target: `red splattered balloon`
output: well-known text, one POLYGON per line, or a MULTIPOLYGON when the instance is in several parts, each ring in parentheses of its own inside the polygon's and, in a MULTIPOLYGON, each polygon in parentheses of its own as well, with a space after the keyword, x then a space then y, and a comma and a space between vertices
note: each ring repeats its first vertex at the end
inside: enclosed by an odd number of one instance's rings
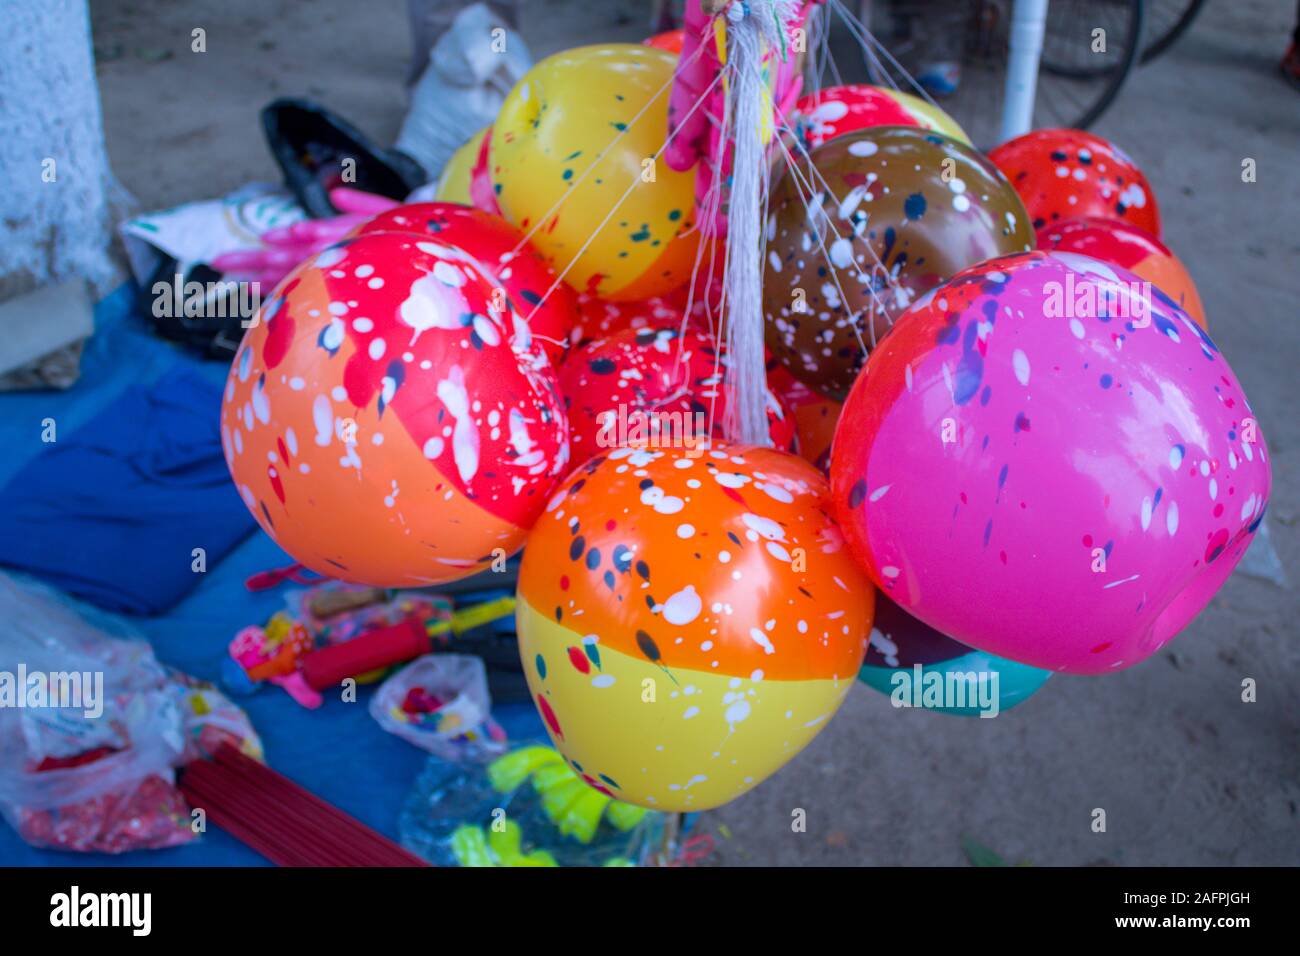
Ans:
POLYGON ((587 293, 579 293, 576 300, 577 316, 572 339, 581 344, 605 338, 625 330, 637 330, 650 327, 661 328, 682 326, 683 310, 663 297, 655 297, 635 302, 615 302, 598 298, 587 293))
POLYGON ((1037 240, 1039 249, 1081 253, 1123 267, 1151 283, 1181 307, 1203 328, 1207 328, 1204 308, 1190 274, 1178 258, 1157 238, 1139 227, 1118 220, 1095 217, 1083 217, 1054 223, 1038 229, 1037 240))
POLYGON ((936 131, 970 146, 970 140, 957 123, 939 108, 920 98, 898 90, 865 84, 850 84, 824 88, 805 95, 795 105, 798 133, 806 148, 811 149, 846 133, 877 126, 917 126, 936 131))
MULTIPOLYGON (((708 336, 690 329, 684 335, 674 327, 629 329, 579 348, 562 366, 559 377, 571 425, 572 460, 575 465, 610 447, 649 443, 656 447, 677 447, 722 434, 727 412, 729 365, 708 336)), ((789 451, 794 441, 794 419, 769 390, 767 406, 770 435, 775 447, 789 451)))
POLYGON ((1000 145, 987 155, 1001 169, 1024 201, 1035 230, 1062 219, 1089 216, 1121 220, 1160 236, 1160 219, 1155 195, 1142 171, 1118 146, 1093 134, 1073 129, 1049 129, 1033 131, 1000 145))
POLYGON ((567 424, 553 371, 507 299, 499 301, 475 258, 453 246, 411 233, 374 233, 348 239, 319 253, 296 268, 262 308, 234 358, 222 405, 221 428, 224 451, 233 479, 250 510, 264 529, 295 559, 323 575, 376 586, 420 586, 466 577, 520 546, 568 461, 567 424))
POLYGON ((457 247, 475 258, 480 268, 503 292, 513 310, 526 318, 533 337, 539 341, 553 363, 558 363, 566 350, 577 315, 576 294, 526 241, 523 234, 500 217, 475 208, 447 202, 428 202, 399 206, 380 214, 354 230, 353 236, 376 232, 412 232, 436 236, 440 241, 457 247))
POLYGON ((786 368, 773 360, 768 363, 768 386, 784 407, 789 409, 794 421, 797 453, 824 472, 828 471, 831 446, 843 404, 822 395, 792 376, 786 368))

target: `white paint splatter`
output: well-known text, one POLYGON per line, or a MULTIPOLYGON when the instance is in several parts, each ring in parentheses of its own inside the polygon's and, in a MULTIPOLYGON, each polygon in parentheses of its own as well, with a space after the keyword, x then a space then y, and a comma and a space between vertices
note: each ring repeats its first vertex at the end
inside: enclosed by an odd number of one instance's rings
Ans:
POLYGON ((663 618, 671 624, 678 626, 683 626, 692 622, 698 617, 702 609, 702 600, 693 585, 687 585, 684 589, 670 596, 663 606, 663 618))
POLYGON ((1012 363, 1014 372, 1017 379, 1022 386, 1028 386, 1030 377, 1030 366, 1028 358, 1026 354, 1023 350, 1017 349, 1013 352, 1012 359, 1012 363))
POLYGON ((437 395, 455 421, 452 439, 453 455, 461 480, 468 483, 478 471, 480 446, 478 432, 470 416, 469 400, 465 386, 463 371, 459 365, 453 365, 447 377, 437 384, 437 395))

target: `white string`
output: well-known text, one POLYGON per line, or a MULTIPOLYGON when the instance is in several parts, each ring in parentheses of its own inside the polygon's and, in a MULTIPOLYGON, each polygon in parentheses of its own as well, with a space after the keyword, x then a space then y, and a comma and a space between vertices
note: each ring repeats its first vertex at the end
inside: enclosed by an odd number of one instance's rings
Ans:
MULTIPOLYGON (((837 12, 864 53, 872 58, 873 63, 880 67, 880 59, 868 45, 888 60, 890 64, 924 100, 937 109, 940 108, 930 95, 893 56, 866 25, 862 24, 840 0, 830 0, 830 4, 837 12)), ((893 88, 897 89, 897 84, 892 73, 881 68, 882 73, 893 88)))
POLYGON ((760 69, 764 43, 772 50, 785 50, 787 29, 796 12, 793 0, 769 0, 764 8, 757 4, 729 8, 728 65, 734 65, 734 81, 729 90, 735 125, 724 291, 729 307, 724 314, 724 327, 734 400, 727 405, 727 434, 749 445, 768 446, 766 370, 764 359, 764 319, 762 311, 763 227, 760 218, 763 201, 766 150, 761 138, 763 123, 775 120, 775 110, 760 69))

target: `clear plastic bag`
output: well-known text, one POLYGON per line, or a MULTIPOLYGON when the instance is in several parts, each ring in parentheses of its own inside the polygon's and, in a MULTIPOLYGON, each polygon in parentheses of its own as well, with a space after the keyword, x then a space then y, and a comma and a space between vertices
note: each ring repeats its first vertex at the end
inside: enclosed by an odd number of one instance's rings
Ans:
POLYGON ((479 657, 439 653, 419 658, 386 680, 370 699, 370 712, 383 728, 444 760, 456 762, 481 760, 500 755, 506 748, 505 734, 491 718, 491 703, 484 663, 479 657))
POLYGON ((113 852, 170 846, 193 839, 186 804, 174 787, 174 767, 200 754, 211 741, 236 739, 246 748, 260 753, 260 745, 245 716, 214 689, 169 671, 157 661, 149 644, 118 619, 79 604, 42 585, 0 574, 0 711, 0 814, 32 845, 84 851, 113 852))
POLYGON ((583 781, 551 746, 531 741, 487 765, 454 766, 431 759, 408 796, 399 823, 401 844, 437 866, 644 866, 663 847, 666 815, 623 803, 583 781))

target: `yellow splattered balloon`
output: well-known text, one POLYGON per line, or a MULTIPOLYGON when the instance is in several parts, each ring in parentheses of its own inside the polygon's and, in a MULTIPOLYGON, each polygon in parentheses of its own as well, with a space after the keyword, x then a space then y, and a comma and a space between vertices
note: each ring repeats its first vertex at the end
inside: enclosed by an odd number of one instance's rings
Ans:
POLYGON ((531 241, 559 272, 575 264, 565 277, 572 287, 607 300, 637 300, 669 292, 689 280, 699 241, 693 223, 694 171, 675 172, 656 156, 665 142, 668 95, 676 58, 661 50, 636 44, 610 44, 583 47, 559 53, 536 64, 510 92, 492 128, 489 168, 501 213, 523 231, 533 230, 531 241))
POLYGON ((443 170, 435 196, 436 200, 473 206, 470 189, 472 175, 482 147, 491 127, 486 127, 476 133, 453 153, 443 170))

